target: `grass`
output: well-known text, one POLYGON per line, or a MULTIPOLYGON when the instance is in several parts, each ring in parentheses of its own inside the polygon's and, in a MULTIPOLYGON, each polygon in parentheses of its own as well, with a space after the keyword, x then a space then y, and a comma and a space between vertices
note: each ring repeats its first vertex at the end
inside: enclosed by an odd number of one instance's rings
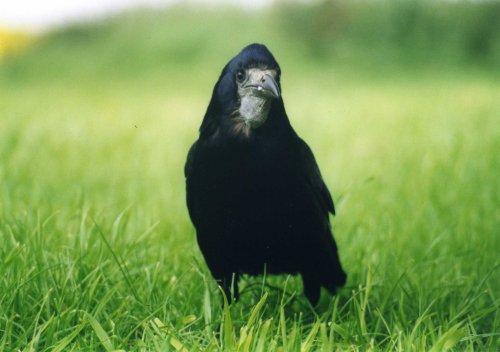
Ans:
POLYGON ((182 12, 161 24, 139 18, 132 30, 126 16, 95 27, 71 29, 49 36, 22 57, 13 58, 0 66, 0 328, 0 350, 47 351, 95 350, 166 351, 369 351, 494 351, 500 349, 500 306, 499 216, 500 84, 488 71, 462 67, 405 69, 385 67, 376 72, 370 67, 333 61, 317 64, 293 49, 266 19, 249 18, 247 26, 263 23, 255 37, 269 45, 282 65, 284 102, 295 129, 312 147, 339 210, 332 223, 348 278, 347 286, 332 298, 325 294, 314 311, 302 295, 300 279, 292 277, 244 278, 241 302, 228 308, 200 255, 185 206, 183 165, 188 148, 195 139, 213 85, 222 66, 243 45, 253 40, 246 34, 236 35, 228 46, 212 37, 221 37, 233 22, 220 24, 220 14, 203 14, 212 35, 204 37, 203 29, 186 30, 198 17, 182 12), (190 50, 203 38, 209 40, 199 52, 190 50), (164 45, 161 36, 181 37, 164 45))

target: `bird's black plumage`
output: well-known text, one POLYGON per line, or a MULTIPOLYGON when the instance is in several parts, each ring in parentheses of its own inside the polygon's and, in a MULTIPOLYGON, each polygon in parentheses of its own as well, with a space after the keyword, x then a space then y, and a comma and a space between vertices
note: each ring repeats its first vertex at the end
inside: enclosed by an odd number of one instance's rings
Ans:
POLYGON ((285 273, 302 275, 305 294, 314 305, 318 300, 321 285, 332 292, 345 283, 346 276, 339 261, 336 245, 330 229, 329 212, 334 214, 334 204, 310 148, 295 132, 289 122, 280 93, 280 67, 267 48, 259 44, 253 44, 246 47, 225 66, 214 88, 212 97, 200 128, 200 136, 190 149, 185 167, 188 209, 192 221, 195 226, 199 245, 211 272, 228 294, 231 281, 235 277, 234 296, 238 297, 237 280, 240 274, 258 275, 264 272, 275 274, 285 273))

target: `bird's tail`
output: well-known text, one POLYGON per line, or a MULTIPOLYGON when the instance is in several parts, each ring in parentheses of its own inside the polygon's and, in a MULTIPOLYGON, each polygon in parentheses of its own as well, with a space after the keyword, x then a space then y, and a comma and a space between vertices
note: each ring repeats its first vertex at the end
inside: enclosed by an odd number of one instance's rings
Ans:
POLYGON ((320 284, 324 287, 332 294, 336 292, 338 288, 343 287, 346 281, 347 276, 342 267, 339 258, 336 244, 329 230, 328 233, 328 237, 330 240, 328 244, 324 246, 321 250, 321 258, 320 262, 321 267, 320 284))

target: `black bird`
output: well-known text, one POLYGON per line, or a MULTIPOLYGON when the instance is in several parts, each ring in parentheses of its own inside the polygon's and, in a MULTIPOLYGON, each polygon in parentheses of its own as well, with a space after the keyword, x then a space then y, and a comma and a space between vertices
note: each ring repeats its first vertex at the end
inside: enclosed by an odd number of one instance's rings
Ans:
POLYGON ((252 44, 246 47, 225 66, 213 90, 213 94, 201 125, 199 138, 190 149, 185 167, 187 201, 190 217, 196 229, 198 243, 212 275, 218 280, 229 299, 232 282, 234 299, 238 298, 238 276, 242 274, 302 274, 305 295, 313 305, 317 303, 322 285, 333 293, 345 283, 346 277, 338 258, 337 248, 330 229, 329 213, 335 213, 332 198, 323 180, 312 152, 308 146, 295 132, 289 122, 281 95, 280 68, 272 54, 264 45, 252 44))

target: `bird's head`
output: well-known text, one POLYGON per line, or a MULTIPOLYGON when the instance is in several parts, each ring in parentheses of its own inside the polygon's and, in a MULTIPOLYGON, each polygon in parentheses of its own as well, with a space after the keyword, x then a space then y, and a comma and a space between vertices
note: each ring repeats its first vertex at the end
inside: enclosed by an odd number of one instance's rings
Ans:
POLYGON ((267 120, 274 102, 281 102, 280 67, 269 50, 262 44, 252 44, 246 47, 225 66, 219 79, 214 89, 212 98, 205 117, 204 124, 210 119, 214 123, 227 127, 234 133, 241 133, 248 136, 251 131, 262 126, 267 120))

